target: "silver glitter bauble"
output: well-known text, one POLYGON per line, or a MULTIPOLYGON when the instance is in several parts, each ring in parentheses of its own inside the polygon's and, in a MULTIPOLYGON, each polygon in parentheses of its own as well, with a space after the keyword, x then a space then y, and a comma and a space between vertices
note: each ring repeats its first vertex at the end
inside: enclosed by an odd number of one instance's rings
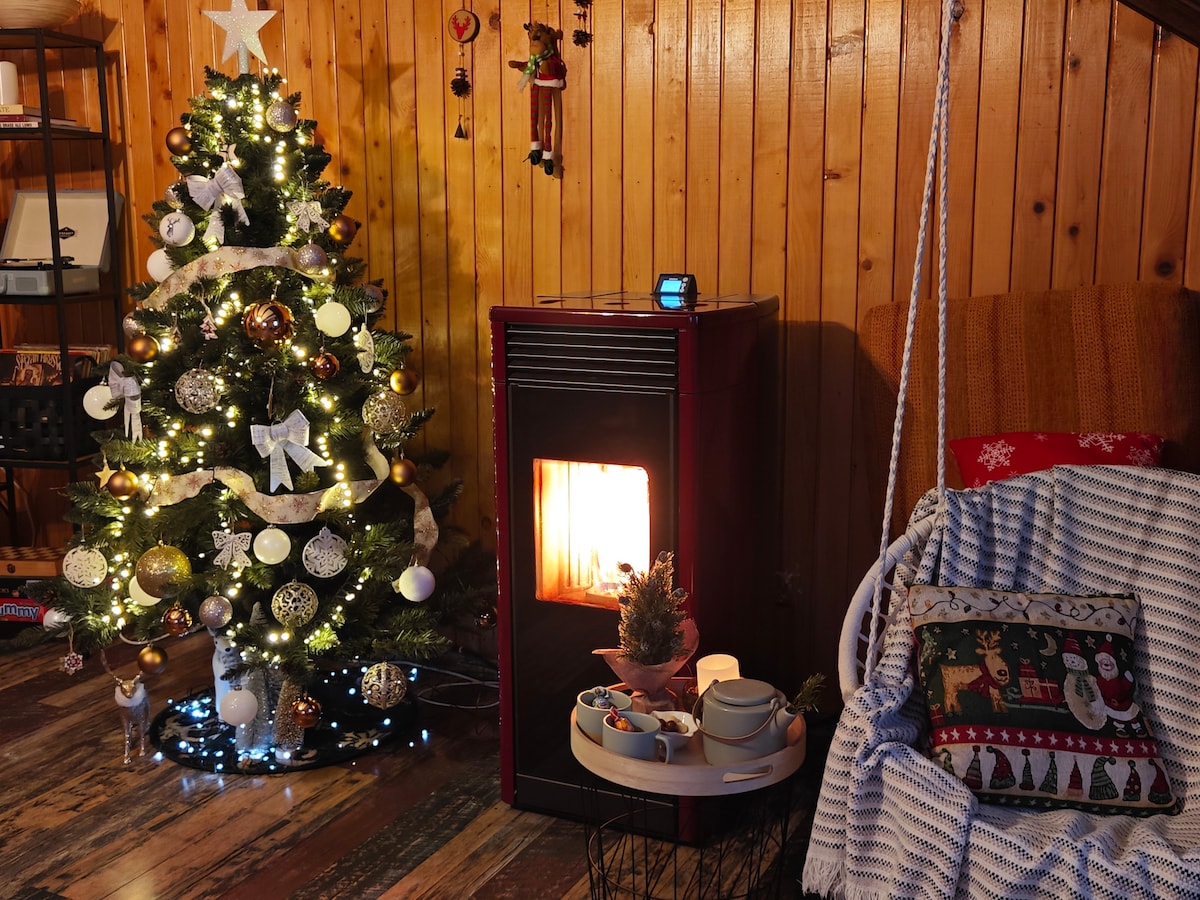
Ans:
POLYGON ((406 423, 407 411, 406 405, 398 394, 389 389, 372 395, 365 402, 362 409, 362 417, 365 424, 378 434, 389 434, 401 430, 406 423))
POLYGON ((316 273, 328 266, 329 261, 326 252, 317 244, 309 243, 298 250, 296 254, 296 261, 299 268, 304 272, 311 275, 316 273))
POLYGON ((401 668, 387 661, 371 666, 362 677, 361 684, 362 694, 367 703, 380 709, 389 709, 402 701, 407 693, 407 681, 401 668))
POLYGON ((187 412, 197 414, 208 412, 216 406, 219 398, 219 391, 215 376, 206 370, 197 368, 183 373, 176 382, 174 391, 177 402, 187 412))
POLYGON ((278 622, 288 627, 296 627, 306 625, 315 615, 318 608, 318 597, 315 590, 307 584, 291 581, 281 586, 272 597, 271 606, 272 613, 278 622))
POLYGON ((227 625, 232 618, 233 612, 233 606, 227 598, 219 595, 211 595, 201 602, 198 611, 199 619, 208 628, 219 628, 227 625))
POLYGON ((299 120, 298 113, 295 107, 286 101, 281 99, 273 102, 268 108, 265 115, 266 123, 275 131, 283 133, 290 132, 296 128, 299 120))

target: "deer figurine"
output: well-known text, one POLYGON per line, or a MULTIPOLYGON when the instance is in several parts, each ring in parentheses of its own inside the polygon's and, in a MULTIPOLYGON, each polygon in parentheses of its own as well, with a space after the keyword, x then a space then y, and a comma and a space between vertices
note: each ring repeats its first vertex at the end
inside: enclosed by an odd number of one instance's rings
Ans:
POLYGON ((141 680, 143 676, 140 672, 131 679, 124 679, 111 670, 106 660, 102 658, 104 667, 114 679, 116 683, 114 697, 123 726, 124 736, 124 763, 128 765, 132 762, 133 736, 136 728, 141 756, 146 756, 149 748, 150 706, 149 694, 141 680))
POLYGON ((977 647, 975 652, 982 658, 977 665, 940 665, 946 714, 961 713, 959 693, 963 691, 978 693, 990 699, 993 711, 999 713, 1006 712, 1008 708, 1002 697, 1001 690, 1009 684, 1011 675, 1008 665, 1000 654, 1000 631, 981 631, 976 634, 977 647))

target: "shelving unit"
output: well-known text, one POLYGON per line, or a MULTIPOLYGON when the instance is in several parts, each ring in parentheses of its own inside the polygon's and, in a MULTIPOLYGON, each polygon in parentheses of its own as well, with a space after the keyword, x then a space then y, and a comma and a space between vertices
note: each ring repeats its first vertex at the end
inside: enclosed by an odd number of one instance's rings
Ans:
POLYGON ((0 122, 0 141, 39 144, 42 152, 42 180, 48 203, 51 292, 45 295, 0 293, 0 304, 53 307, 62 377, 60 386, 0 386, 0 467, 4 472, 3 488, 7 501, 10 526, 16 528, 15 469, 55 469, 65 471, 70 482, 78 479, 79 467, 95 450, 87 446, 89 426, 81 406, 82 393, 94 382, 73 378, 69 344, 67 313, 72 306, 88 303, 107 304, 112 313, 117 350, 122 349, 122 278, 119 242, 119 200, 115 186, 104 45, 97 40, 41 29, 0 29, 0 58, 7 52, 30 51, 36 64, 38 98, 43 123, 34 128, 5 128, 0 122), (108 271, 101 274, 99 290, 83 293, 66 293, 63 280, 64 258, 60 239, 59 180, 55 151, 68 142, 84 142, 99 146, 108 218, 106 236, 108 271), (74 64, 93 71, 83 73, 85 83, 96 91, 98 128, 94 121, 87 127, 50 124, 50 66, 69 68, 74 64))

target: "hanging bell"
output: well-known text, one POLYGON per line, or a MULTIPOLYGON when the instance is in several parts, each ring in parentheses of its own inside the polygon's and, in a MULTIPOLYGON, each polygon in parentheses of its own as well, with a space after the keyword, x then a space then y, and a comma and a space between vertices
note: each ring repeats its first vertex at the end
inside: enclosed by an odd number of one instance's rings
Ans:
POLYGON ((462 121, 461 117, 460 117, 455 131, 453 136, 454 138, 463 140, 467 139, 467 134, 462 121))

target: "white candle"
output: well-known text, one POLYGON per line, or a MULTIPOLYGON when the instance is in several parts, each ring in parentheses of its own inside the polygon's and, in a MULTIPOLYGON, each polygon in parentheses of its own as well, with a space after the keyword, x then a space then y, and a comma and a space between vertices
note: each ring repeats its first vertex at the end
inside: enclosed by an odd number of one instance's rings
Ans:
POLYGON ((736 658, 728 654, 712 654, 699 659, 696 664, 697 684, 697 691, 702 693, 715 681, 726 681, 740 678, 739 664, 736 658))
POLYGON ((0 61, 0 104, 20 104, 18 76, 16 64, 10 61, 0 61))

